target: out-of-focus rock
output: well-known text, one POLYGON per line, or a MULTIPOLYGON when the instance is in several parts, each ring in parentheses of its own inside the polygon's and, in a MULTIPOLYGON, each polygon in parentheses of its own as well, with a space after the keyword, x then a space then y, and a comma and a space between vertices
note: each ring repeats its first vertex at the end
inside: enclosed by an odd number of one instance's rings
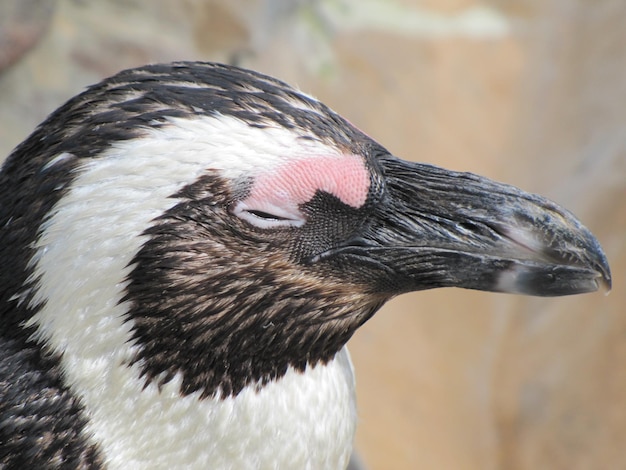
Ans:
POLYGON ((4 0, 0 5, 0 72, 14 63, 32 47, 37 43, 46 30, 54 9, 55 0, 4 0))

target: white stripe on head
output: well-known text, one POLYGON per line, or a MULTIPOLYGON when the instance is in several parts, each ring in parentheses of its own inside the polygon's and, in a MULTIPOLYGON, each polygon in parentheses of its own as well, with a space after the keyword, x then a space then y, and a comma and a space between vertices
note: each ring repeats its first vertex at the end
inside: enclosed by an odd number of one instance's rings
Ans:
MULTIPOLYGON (((160 389, 151 384, 144 391, 138 365, 127 367, 137 347, 131 344, 131 322, 124 320, 129 306, 121 302, 133 258, 147 240, 142 234, 158 216, 177 204, 172 195, 213 168, 229 179, 268 170, 294 158, 342 156, 339 150, 298 136, 288 130, 275 127, 259 129, 227 116, 201 117, 195 119, 171 119, 168 126, 149 130, 145 137, 115 143, 100 156, 84 161, 69 189, 42 224, 31 264, 37 288, 31 306, 39 310, 28 323, 37 326, 36 336, 53 351, 62 354, 61 364, 66 382, 83 401, 90 419, 87 431, 100 443, 110 468, 154 468, 145 457, 168 453, 158 464, 164 468, 205 464, 211 458, 215 468, 227 465, 228 459, 257 453, 271 463, 276 449, 285 446, 286 458, 303 459, 307 448, 287 448, 294 439, 318 441, 317 455, 326 455, 330 444, 336 457, 345 460, 354 428, 353 383, 348 358, 318 366, 305 375, 291 371, 278 383, 268 385, 259 394, 249 390, 238 398, 219 401, 201 400, 195 395, 179 396, 180 376, 160 389), (217 450, 230 447, 234 453, 220 463, 217 450), (306 434, 316 429, 324 429, 324 437, 306 434), (251 414, 238 426, 237 416, 251 414), (254 435, 247 442, 241 438, 252 431, 254 435), (269 444, 267 432, 277 431, 269 444), (303 422, 294 421, 291 415, 301 415, 303 422), (290 404, 285 410, 277 411, 287 400, 290 404)), ((330 462, 318 462, 313 468, 326 468, 330 462)))
POLYGON ((173 152, 172 156, 176 161, 180 158, 204 159, 206 167, 220 170, 224 177, 234 179, 243 176, 254 176, 260 172, 269 171, 289 161, 312 158, 319 156, 342 158, 344 156, 340 149, 325 144, 310 134, 300 134, 276 125, 271 125, 261 128, 251 126, 239 119, 229 116, 219 115, 215 117, 202 116, 196 119, 171 117, 167 119, 170 124, 163 127, 150 128, 147 138, 140 140, 147 146, 153 147, 167 146, 173 152))

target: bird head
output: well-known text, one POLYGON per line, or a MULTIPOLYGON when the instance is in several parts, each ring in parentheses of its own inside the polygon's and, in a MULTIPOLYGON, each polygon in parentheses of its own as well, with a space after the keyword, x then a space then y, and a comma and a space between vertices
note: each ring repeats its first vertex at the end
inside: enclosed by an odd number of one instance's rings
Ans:
POLYGON ((332 359, 356 330, 389 298, 409 291, 446 287, 547 296, 587 293, 612 282, 607 261, 596 239, 572 214, 544 198, 483 177, 399 159, 321 103, 279 81, 247 70, 213 64, 180 63, 127 70, 87 90, 54 113, 6 162, 2 171, 6 203, 4 219, 19 233, 21 249, 6 254, 18 268, 9 297, 23 309, 20 318, 39 328, 39 337, 56 334, 57 328, 40 326, 60 321, 42 317, 42 310, 60 310, 74 317, 64 336, 78 335, 116 316, 124 320, 120 338, 132 346, 122 360, 139 366, 146 382, 164 383, 181 373, 183 393, 237 395, 247 384, 261 385, 283 375, 290 366, 299 370, 332 359), (36 224, 31 239, 24 228, 36 224))

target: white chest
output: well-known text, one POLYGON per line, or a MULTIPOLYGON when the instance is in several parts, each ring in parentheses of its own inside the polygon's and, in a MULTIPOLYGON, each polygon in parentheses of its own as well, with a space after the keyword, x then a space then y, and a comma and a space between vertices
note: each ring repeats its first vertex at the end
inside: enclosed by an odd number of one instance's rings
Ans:
MULTIPOLYGON (((269 384, 258 392, 247 388, 235 398, 220 400, 200 400, 195 396, 180 397, 177 392, 179 382, 175 380, 159 390, 151 386, 139 392, 139 383, 124 381, 130 377, 116 377, 125 383, 118 389, 112 376, 106 389, 80 391, 92 415, 89 430, 100 443, 110 469, 170 469, 174 468, 251 469, 345 469, 350 456, 356 421, 353 372, 348 353, 345 347, 330 364, 309 369, 305 374, 291 370, 279 381, 269 384)), ((115 374, 126 375, 132 371, 118 369, 115 374)))

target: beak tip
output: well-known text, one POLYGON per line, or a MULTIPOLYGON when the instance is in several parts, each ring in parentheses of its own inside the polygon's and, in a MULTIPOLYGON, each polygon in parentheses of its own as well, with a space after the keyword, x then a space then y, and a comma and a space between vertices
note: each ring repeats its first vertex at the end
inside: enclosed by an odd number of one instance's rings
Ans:
POLYGON ((612 276, 608 260, 598 241, 589 233, 589 237, 592 241, 589 246, 587 253, 588 267, 596 272, 596 280, 597 290, 602 289, 607 294, 612 290, 612 276))
POLYGON ((566 264, 546 264, 541 261, 514 263, 507 269, 500 272, 497 278, 497 282, 494 290, 498 291, 546 297, 570 295, 596 292, 601 289, 608 294, 612 286, 612 279, 607 259, 597 243, 593 249, 589 248, 584 259, 578 258, 578 263, 566 264))
POLYGON ((612 289, 612 279, 610 269, 608 264, 605 259, 605 263, 601 267, 601 269, 598 273, 599 282, 606 295, 610 293, 612 289))

